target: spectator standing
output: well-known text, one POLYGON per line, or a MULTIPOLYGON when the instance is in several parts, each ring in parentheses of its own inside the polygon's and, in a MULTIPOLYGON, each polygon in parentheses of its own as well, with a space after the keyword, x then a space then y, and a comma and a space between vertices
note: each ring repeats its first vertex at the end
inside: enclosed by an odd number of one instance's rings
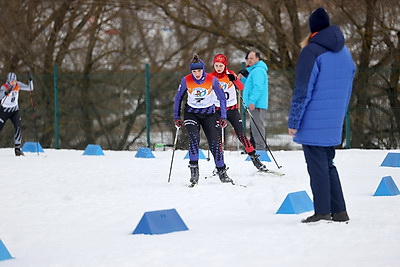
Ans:
POLYGON ((244 84, 243 97, 244 102, 247 106, 253 119, 250 122, 251 141, 256 150, 266 150, 266 136, 265 132, 267 111, 268 107, 268 65, 262 60, 259 52, 251 51, 246 56, 246 65, 248 65, 245 71, 239 72, 239 77, 244 84))
POLYGON ((306 161, 314 203, 314 215, 302 220, 303 224, 322 220, 345 221, 349 220, 338 172, 333 162, 335 155, 335 146, 342 143, 342 130, 344 117, 350 100, 355 67, 351 54, 346 46, 343 34, 337 26, 330 26, 329 16, 324 8, 318 8, 309 17, 310 34, 305 41, 297 62, 295 84, 288 122, 288 131, 294 141, 302 145, 306 161))

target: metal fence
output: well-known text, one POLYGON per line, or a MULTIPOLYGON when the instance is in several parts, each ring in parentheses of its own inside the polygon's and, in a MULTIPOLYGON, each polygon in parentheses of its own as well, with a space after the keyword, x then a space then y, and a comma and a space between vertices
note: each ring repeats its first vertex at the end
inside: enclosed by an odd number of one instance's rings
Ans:
MULTIPOLYGON (((150 145, 153 149, 157 144, 167 146, 172 144, 175 132, 175 128, 173 124, 173 101, 180 79, 188 72, 150 72, 148 77, 149 95, 145 93, 146 77, 144 71, 138 72, 106 72, 84 75, 80 73, 61 73, 53 75, 34 75, 35 89, 33 96, 35 107, 31 105, 29 92, 20 92, 20 112, 22 120, 23 141, 39 141, 43 147, 56 147, 56 130, 58 126, 60 148, 84 149, 89 142, 99 144, 105 149, 126 150, 150 145), (58 96, 58 107, 55 107, 55 95, 58 96), (150 112, 146 115, 146 105, 150 105, 150 112), (147 116, 150 116, 150 124, 146 125, 147 116), (147 104, 146 97, 151 99, 147 104), (59 91, 55 94, 55 86, 59 91), (57 87, 53 82, 57 80, 57 87)), ((299 145, 293 143, 287 132, 287 120, 291 99, 293 85, 289 84, 287 77, 294 75, 293 71, 277 71, 269 70, 269 105, 266 128, 268 145, 274 150, 286 150, 299 149, 299 145)), ((393 118, 393 108, 389 104, 387 97, 373 84, 379 84, 380 75, 375 75, 373 83, 366 85, 365 97, 369 98, 369 103, 375 103, 366 107, 365 135, 370 136, 377 148, 384 148, 390 140, 396 144, 400 139, 399 134, 395 129, 395 122, 393 118)), ((1 134, 1 147, 13 147, 13 128, 11 122, 7 122, 1 134)), ((242 148, 229 126, 226 130, 226 149, 238 150, 242 148)), ((187 140, 184 129, 177 145, 182 148, 187 148, 187 140)), ((349 113, 351 121, 357 110, 351 108, 349 113)), ((206 150, 207 146, 203 135, 201 146, 206 150)), ((354 127, 360 126, 351 122, 348 132, 354 127)), ((246 121, 247 134, 249 132, 249 117, 246 121)), ((22 81, 27 80, 26 76, 20 75, 22 81)), ((343 147, 347 144, 344 139, 343 147)))

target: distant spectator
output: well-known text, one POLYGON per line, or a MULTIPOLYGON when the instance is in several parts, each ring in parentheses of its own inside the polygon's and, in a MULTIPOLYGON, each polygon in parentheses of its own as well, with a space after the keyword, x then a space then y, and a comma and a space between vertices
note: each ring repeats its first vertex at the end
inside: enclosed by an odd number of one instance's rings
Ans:
POLYGON ((239 72, 239 77, 244 84, 243 97, 244 102, 247 106, 253 118, 250 122, 251 141, 256 150, 266 150, 266 136, 265 132, 267 111, 268 107, 268 67, 265 62, 261 60, 260 53, 251 50, 246 56, 246 65, 248 65, 245 71, 239 72))

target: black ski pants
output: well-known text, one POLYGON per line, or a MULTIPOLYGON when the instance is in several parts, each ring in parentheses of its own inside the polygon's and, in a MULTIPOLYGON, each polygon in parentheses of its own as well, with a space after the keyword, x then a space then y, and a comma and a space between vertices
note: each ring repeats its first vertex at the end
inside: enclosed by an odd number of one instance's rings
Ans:
POLYGON ((3 107, 0 107, 0 134, 7 120, 10 119, 14 127, 14 144, 17 145, 21 145, 22 134, 21 129, 21 121, 18 109, 14 111, 8 112, 10 111, 5 111, 3 107))

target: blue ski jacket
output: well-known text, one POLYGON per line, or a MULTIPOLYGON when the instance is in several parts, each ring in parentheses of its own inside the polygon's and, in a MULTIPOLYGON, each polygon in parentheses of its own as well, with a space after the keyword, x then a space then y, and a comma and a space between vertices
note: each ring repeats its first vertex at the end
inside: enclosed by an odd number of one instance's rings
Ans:
POLYGON ((341 144, 343 121, 351 95, 353 79, 356 69, 351 55, 345 44, 343 33, 337 26, 331 26, 319 32, 311 38, 309 44, 302 49, 297 63, 296 70, 295 86, 288 121, 288 128, 297 129, 297 133, 293 140, 298 143, 306 145, 323 146, 335 146, 341 144))
POLYGON ((256 108, 268 109, 268 68, 266 64, 261 60, 255 64, 247 68, 247 70, 249 73, 248 77, 241 80, 244 84, 243 96, 243 100, 247 106, 254 104, 256 108))

